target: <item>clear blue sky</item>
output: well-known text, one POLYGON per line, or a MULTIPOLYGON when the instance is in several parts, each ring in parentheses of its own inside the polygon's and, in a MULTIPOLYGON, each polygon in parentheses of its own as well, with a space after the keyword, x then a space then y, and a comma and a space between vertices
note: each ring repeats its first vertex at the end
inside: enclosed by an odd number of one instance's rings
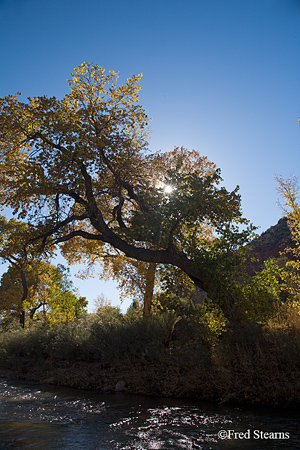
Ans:
MULTIPOLYGON (((263 231, 278 221, 282 214, 277 205, 278 198, 274 176, 280 174, 287 178, 291 173, 300 177, 300 126, 297 121, 300 115, 300 0, 154 0, 150 1, 140 0, 0 0, 0 96, 21 91, 24 97, 42 95, 62 97, 68 89, 66 81, 73 68, 86 61, 101 65, 107 69, 119 70, 123 78, 143 72, 141 102, 153 122, 150 149, 166 151, 178 146, 199 150, 221 168, 225 186, 230 189, 240 184, 244 215, 263 231)), ((92 300, 101 292, 116 301, 116 291, 112 284, 103 284, 96 280, 83 283, 75 280, 82 294, 92 300)))

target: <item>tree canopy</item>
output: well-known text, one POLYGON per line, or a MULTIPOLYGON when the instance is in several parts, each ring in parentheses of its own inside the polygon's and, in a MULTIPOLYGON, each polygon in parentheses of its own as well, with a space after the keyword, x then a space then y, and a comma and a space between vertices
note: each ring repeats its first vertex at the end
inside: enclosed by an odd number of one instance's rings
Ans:
POLYGON ((242 216, 240 195, 237 188, 231 192, 222 187, 220 171, 205 157, 196 152, 181 148, 167 153, 152 154, 148 149, 148 117, 138 101, 140 75, 131 77, 122 85, 118 84, 119 73, 114 71, 105 72, 104 68, 91 64, 84 63, 75 70, 69 81, 70 91, 61 100, 46 96, 30 98, 25 102, 19 101, 19 94, 0 99, 0 173, 1 205, 12 208, 17 216, 29 222, 40 234, 43 245, 65 244, 75 239, 77 245, 96 245, 99 256, 112 250, 135 260, 156 264, 167 264, 180 268, 200 287, 211 294, 228 318, 231 314, 232 304, 230 295, 225 294, 227 284, 238 261, 238 251, 248 241, 254 228, 242 216))

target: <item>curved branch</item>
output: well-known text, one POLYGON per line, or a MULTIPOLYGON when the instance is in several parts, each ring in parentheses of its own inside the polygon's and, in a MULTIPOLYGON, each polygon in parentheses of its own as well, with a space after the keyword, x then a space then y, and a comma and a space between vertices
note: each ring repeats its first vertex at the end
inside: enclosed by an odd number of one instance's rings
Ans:
POLYGON ((75 237, 82 237, 85 239, 92 240, 96 240, 104 242, 103 240, 103 236, 100 234, 98 235, 86 232, 82 230, 77 230, 73 231, 64 236, 60 237, 56 239, 52 242, 52 245, 55 245, 64 242, 68 241, 75 237))
POLYGON ((40 139, 44 142, 49 145, 53 148, 55 148, 65 153, 67 152, 67 149, 64 147, 62 145, 53 143, 52 141, 43 136, 41 132, 37 132, 32 135, 28 135, 26 139, 25 138, 24 143, 33 140, 40 139))
POLYGON ((43 239, 42 242, 42 248, 44 249, 46 245, 47 237, 51 236, 57 232, 62 228, 67 225, 76 220, 83 220, 88 218, 88 214, 84 214, 80 215, 73 215, 64 220, 59 222, 52 228, 46 232, 39 235, 34 238, 30 239, 25 245, 25 247, 29 244, 38 241, 39 239, 43 239))

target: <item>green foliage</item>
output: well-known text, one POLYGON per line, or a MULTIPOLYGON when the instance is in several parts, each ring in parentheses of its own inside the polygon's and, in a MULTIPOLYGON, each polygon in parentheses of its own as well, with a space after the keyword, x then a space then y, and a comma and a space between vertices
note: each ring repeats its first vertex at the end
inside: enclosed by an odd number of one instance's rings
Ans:
POLYGON ((53 272, 51 276, 51 281, 49 287, 49 299, 48 306, 49 310, 47 313, 47 319, 51 324, 56 323, 64 323, 73 321, 81 316, 86 311, 87 303, 86 298, 80 297, 77 291, 74 287, 69 274, 69 270, 60 264, 53 272))
POLYGON ((36 261, 26 267, 28 294, 26 300, 21 301, 22 287, 18 269, 11 265, 6 273, 2 274, 0 288, 0 309, 2 328, 7 329, 12 327, 14 322, 18 321, 18 317, 23 309, 26 313, 26 326, 30 326, 33 321, 49 322, 51 324, 73 321, 81 316, 86 311, 87 303, 85 297, 80 297, 71 280, 68 269, 61 265, 56 267, 44 261, 36 261))
POLYGON ((220 308, 218 308, 208 297, 200 306, 200 318, 201 322, 205 324, 214 335, 219 336, 223 334, 226 330, 228 325, 225 317, 220 308))
POLYGON ((295 176, 285 180, 281 177, 277 177, 278 188, 279 192, 284 200, 284 209, 288 219, 288 224, 291 234, 293 243, 292 248, 287 248, 285 251, 286 262, 285 267, 286 277, 288 288, 287 300, 296 310, 300 311, 300 213, 299 190, 298 180, 295 176))
POLYGON ((287 272, 284 266, 282 266, 275 260, 270 259, 264 262, 264 269, 257 273, 252 277, 248 277, 242 282, 236 285, 236 289, 235 294, 238 299, 239 308, 252 320, 263 323, 275 314, 279 305, 285 300, 289 292, 287 281, 287 272))

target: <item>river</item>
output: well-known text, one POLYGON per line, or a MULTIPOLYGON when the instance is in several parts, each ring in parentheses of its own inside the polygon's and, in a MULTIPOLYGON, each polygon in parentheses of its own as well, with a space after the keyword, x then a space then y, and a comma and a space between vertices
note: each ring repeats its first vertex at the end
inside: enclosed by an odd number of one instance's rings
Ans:
POLYGON ((107 394, 54 387, 32 383, 0 379, 0 450, 16 449, 31 450, 108 450, 201 449, 205 450, 228 449, 254 449, 258 450, 277 449, 286 449, 295 450, 300 449, 300 424, 298 413, 279 410, 233 407, 180 399, 156 398, 128 395, 123 393, 107 394))

